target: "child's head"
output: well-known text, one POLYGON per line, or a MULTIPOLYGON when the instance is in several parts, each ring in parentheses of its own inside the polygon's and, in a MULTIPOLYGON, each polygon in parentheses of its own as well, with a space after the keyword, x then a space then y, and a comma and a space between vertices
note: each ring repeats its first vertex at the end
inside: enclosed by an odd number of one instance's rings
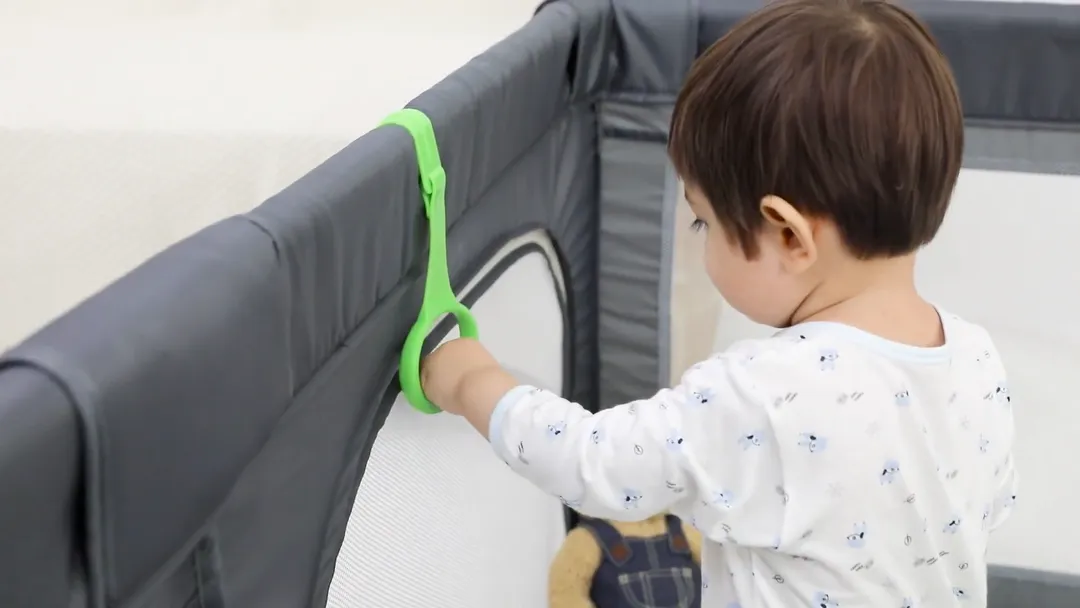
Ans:
POLYGON ((904 9, 879 0, 786 0, 767 6, 740 23, 695 61, 676 103, 670 131, 669 154, 686 184, 687 198, 699 221, 695 226, 707 230, 706 265, 713 282, 730 304, 756 321, 776 326, 786 325, 802 301, 833 274, 878 260, 908 257, 934 237, 940 227, 960 169, 963 143, 963 117, 957 89, 947 62, 923 24, 904 9))

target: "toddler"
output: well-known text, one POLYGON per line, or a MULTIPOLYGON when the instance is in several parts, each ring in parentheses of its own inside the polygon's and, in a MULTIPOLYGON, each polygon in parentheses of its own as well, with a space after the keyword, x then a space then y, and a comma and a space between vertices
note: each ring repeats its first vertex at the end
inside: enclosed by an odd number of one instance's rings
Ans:
POLYGON ((1013 421, 1004 368, 986 331, 921 299, 914 286, 915 251, 933 239, 942 222, 962 163, 963 120, 958 91, 945 60, 925 26, 906 10, 879 0, 787 0, 767 6, 740 23, 696 61, 675 104, 668 154, 686 185, 687 200, 696 218, 690 228, 705 231, 704 262, 711 280, 728 303, 755 321, 779 328, 771 338, 746 341, 691 367, 674 388, 594 414, 550 392, 518 384, 476 340, 452 340, 424 360, 423 379, 426 394, 445 411, 466 417, 515 471, 585 515, 635 521, 669 510, 703 532, 703 607, 717 608, 986 606, 988 536, 1007 516, 1014 500, 1013 421))

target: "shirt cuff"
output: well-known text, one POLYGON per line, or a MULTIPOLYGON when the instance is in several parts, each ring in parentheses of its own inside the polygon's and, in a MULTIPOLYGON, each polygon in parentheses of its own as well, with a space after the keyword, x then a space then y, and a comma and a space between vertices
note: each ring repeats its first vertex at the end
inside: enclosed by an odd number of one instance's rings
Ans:
POLYGON ((489 442, 500 456, 506 459, 506 449, 502 439, 504 419, 511 409, 521 402, 524 397, 536 389, 531 385, 520 385, 511 389, 499 400, 490 417, 489 422, 488 434, 489 442))

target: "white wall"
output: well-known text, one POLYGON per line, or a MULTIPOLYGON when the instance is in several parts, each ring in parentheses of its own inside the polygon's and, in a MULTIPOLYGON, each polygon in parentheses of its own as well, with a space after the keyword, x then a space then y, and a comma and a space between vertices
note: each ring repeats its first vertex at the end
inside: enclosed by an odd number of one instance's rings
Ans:
POLYGON ((3 0, 0 9, 0 352, 162 249, 214 221, 247 210, 283 188, 413 98, 524 23, 535 8, 535 0, 392 0, 162 0, 148 3, 141 0, 3 0))
MULTIPOLYGON (((988 327, 1007 366, 1017 425, 1016 461, 1022 478, 1018 506, 1009 522, 996 533, 989 555, 994 563, 1080 574, 1080 520, 1073 515, 1080 500, 1080 468, 1075 466, 1079 447, 1075 434, 1080 428, 1080 410, 1070 384, 1080 369, 1080 272, 1077 265, 1080 260, 1080 177, 963 170, 948 217, 937 240, 925 251, 918 270, 918 280, 925 295, 946 309, 988 327)), ((768 335, 772 330, 755 324, 725 305, 717 333, 718 349, 741 338, 768 335)))

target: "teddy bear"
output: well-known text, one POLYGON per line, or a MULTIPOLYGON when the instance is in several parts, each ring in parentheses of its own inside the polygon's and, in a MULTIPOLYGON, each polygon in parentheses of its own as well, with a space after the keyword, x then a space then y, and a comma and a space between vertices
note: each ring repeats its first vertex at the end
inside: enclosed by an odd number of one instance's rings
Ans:
POLYGON ((660 514, 641 521, 625 522, 580 517, 578 525, 568 534, 553 561, 549 575, 549 605, 555 608, 700 608, 701 573, 700 568, 701 537, 699 532, 670 514, 660 514))

